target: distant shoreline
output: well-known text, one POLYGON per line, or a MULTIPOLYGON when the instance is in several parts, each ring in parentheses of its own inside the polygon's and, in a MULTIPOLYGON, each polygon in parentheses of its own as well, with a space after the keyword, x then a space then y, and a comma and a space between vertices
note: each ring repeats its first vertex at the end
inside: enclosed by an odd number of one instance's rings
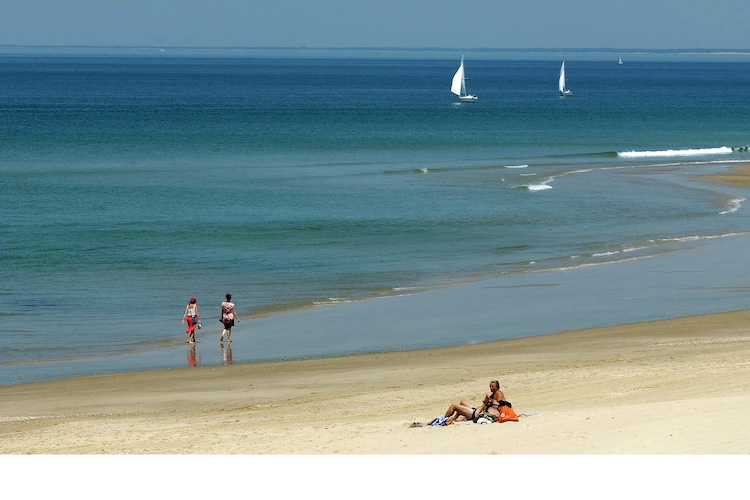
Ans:
POLYGON ((570 58, 593 57, 607 59, 614 55, 620 55, 626 58, 644 59, 655 58, 716 58, 750 57, 750 49, 705 48, 672 49, 622 48, 459 48, 435 47, 418 48, 396 47, 199 47, 159 46, 48 46, 0 45, 0 56, 39 55, 51 56, 90 55, 124 56, 131 55, 146 56, 201 57, 290 57, 347 57, 400 58, 407 57, 435 59, 451 58, 460 53, 472 54, 475 59, 485 59, 503 56, 514 59, 521 57, 536 59, 558 58, 562 54, 570 58))

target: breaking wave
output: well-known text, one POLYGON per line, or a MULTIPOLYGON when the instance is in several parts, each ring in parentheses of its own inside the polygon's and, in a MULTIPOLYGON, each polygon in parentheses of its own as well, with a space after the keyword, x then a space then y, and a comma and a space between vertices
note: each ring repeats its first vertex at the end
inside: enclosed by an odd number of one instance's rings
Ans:
POLYGON ((673 150, 651 151, 640 151, 618 152, 616 156, 623 158, 639 158, 662 157, 700 156, 705 155, 726 154, 730 154, 734 151, 730 147, 722 146, 724 147, 712 148, 673 150))

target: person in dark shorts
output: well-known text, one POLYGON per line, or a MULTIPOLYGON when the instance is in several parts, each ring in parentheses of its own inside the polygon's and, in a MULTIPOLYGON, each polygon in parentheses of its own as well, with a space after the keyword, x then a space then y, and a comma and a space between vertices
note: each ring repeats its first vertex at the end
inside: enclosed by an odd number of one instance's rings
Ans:
POLYGON ((235 318, 238 324, 241 321, 235 309, 235 304, 231 302, 232 297, 230 293, 226 293, 226 301, 222 302, 221 308, 222 310, 221 315, 222 313, 221 321, 224 327, 222 332, 220 341, 223 341, 226 334, 226 341, 230 343, 231 330, 235 323, 235 318))

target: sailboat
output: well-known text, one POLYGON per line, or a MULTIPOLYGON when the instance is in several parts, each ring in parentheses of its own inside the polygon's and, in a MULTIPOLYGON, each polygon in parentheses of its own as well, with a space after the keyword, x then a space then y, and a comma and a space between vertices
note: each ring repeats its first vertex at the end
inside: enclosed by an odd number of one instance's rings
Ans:
POLYGON ((619 56, 619 59, 618 64, 622 65, 623 63, 621 56, 619 56))
POLYGON ((565 82, 565 62, 563 61, 560 71, 559 82, 559 89, 561 96, 568 96, 572 95, 572 91, 566 87, 565 82))
POLYGON ((452 80, 451 92, 458 96, 460 102, 474 102, 478 100, 476 95, 467 94, 466 89, 464 65, 464 58, 462 54, 461 63, 452 80))

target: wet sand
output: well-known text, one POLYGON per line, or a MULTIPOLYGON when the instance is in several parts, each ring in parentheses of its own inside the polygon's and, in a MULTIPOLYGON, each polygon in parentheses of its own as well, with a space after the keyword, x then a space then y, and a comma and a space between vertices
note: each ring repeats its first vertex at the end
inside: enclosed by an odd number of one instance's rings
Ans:
POLYGON ((742 165, 740 166, 732 167, 731 171, 727 173, 722 173, 696 176, 699 178, 723 184, 741 188, 750 188, 750 165, 742 165))

